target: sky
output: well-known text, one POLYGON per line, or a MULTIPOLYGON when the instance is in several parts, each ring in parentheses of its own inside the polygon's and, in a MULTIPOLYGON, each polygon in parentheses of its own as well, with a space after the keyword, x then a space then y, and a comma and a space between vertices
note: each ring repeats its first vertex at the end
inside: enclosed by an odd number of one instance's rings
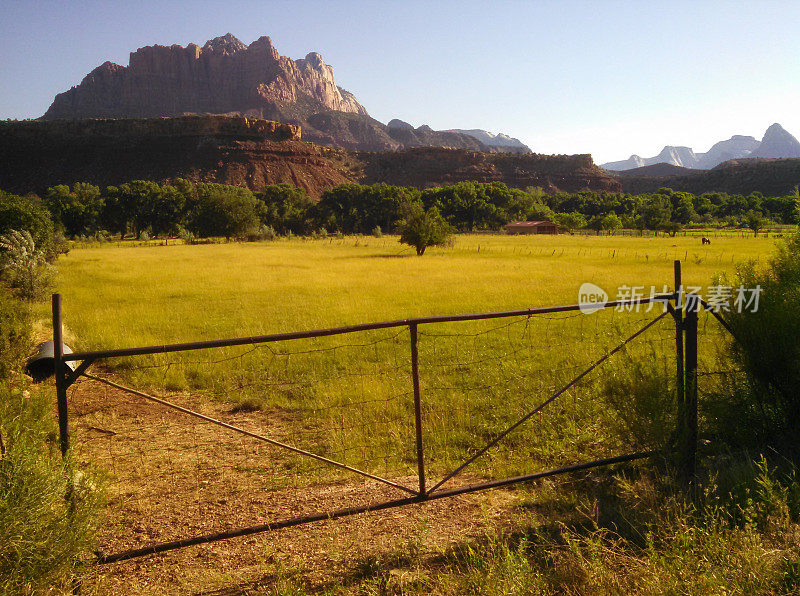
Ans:
POLYGON ((93 68, 108 60, 127 66, 129 53, 145 45, 199 44, 229 32, 247 44, 266 34, 280 53, 296 60, 315 50, 333 67, 337 84, 351 91, 374 118, 385 123, 395 117, 417 126, 428 123, 435 130, 478 128, 519 138, 536 152, 558 154, 592 153, 596 163, 656 155, 664 145, 684 145, 704 153, 713 143, 739 133, 760 138, 774 121, 800 138, 800 1, 585 1, 443 0, 237 1, 70 1, 2 0, 0 7, 0 119, 41 117, 57 94, 79 83, 93 68))

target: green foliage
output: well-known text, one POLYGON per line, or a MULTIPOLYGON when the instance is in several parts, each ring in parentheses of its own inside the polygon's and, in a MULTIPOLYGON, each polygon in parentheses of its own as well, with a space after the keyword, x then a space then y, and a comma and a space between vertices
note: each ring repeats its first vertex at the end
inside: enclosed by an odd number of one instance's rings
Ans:
POLYGON ((403 218, 399 224, 400 235, 400 242, 414 247, 418 256, 422 256, 428 246, 444 245, 453 230, 441 215, 435 206, 425 211, 419 203, 410 203, 403 207, 403 218))
POLYGON ((48 188, 45 197, 45 203, 55 221, 60 222, 68 236, 93 233, 99 229, 105 201, 101 195, 99 187, 86 183, 75 183, 71 189, 66 184, 48 188))
POLYGON ((23 357, 30 351, 30 313, 27 305, 20 302, 13 297, 10 292, 0 283, 0 379, 8 379, 12 371, 16 370, 23 357))
POLYGON ((30 349, 30 317, 28 307, 15 299, 0 285, 0 594, 60 593, 70 591, 70 581, 82 567, 81 561, 92 546, 95 519, 100 507, 101 491, 97 490, 95 480, 86 472, 77 471, 69 460, 63 461, 54 438, 58 432, 51 417, 52 395, 50 391, 35 391, 26 384, 20 372, 23 357, 30 349))
POLYGON ((105 211, 103 217, 103 223, 109 229, 124 235, 130 226, 138 240, 144 230, 149 230, 155 236, 160 236, 177 231, 177 227, 183 219, 187 201, 193 190, 191 184, 181 181, 174 186, 170 185, 161 186, 151 181, 136 180, 116 187, 108 187, 105 211))
MULTIPOLYGON (((427 207, 435 207, 452 226, 461 231, 472 231, 482 229, 498 229, 510 219, 504 208, 509 202, 513 195, 505 185, 500 183, 487 184, 471 182, 462 182, 455 185, 424 190, 422 194, 422 200, 427 207)), ((520 214, 527 211, 529 206, 516 201, 516 211, 520 214)))
POLYGON ((48 210, 36 199, 14 195, 0 191, 0 235, 9 233, 12 229, 20 232, 27 231, 31 236, 36 246, 44 250, 48 256, 52 256, 54 252, 54 235, 52 219, 48 210))
POLYGON ((570 233, 577 229, 586 227, 587 221, 583 215, 577 212, 573 212, 569 213, 554 214, 554 221, 559 227, 561 229, 570 233))
POLYGON ((732 345, 733 355, 747 373, 752 383, 751 391, 735 393, 732 397, 735 401, 752 400, 755 407, 741 407, 742 414, 748 413, 755 418, 749 422, 752 428, 762 427, 760 435, 794 457, 798 455, 800 431, 800 320, 800 233, 795 233, 778 251, 766 268, 757 269, 753 263, 741 267, 734 285, 750 289, 761 287, 757 311, 750 308, 737 309, 731 302, 729 311, 724 315, 737 340, 732 345))
POLYGON ((407 203, 419 202, 419 190, 380 183, 371 185, 347 184, 338 186, 324 193, 314 210, 316 223, 332 231, 368 234, 378 226, 385 230, 393 229, 401 217, 400 206, 407 203))
POLYGON ((242 237, 249 231, 258 228, 259 224, 258 214, 258 204, 252 192, 245 188, 235 186, 212 183, 200 183, 195 186, 195 195, 190 202, 190 217, 187 228, 199 237, 223 236, 227 238, 242 237))
POLYGON ((295 234, 304 234, 311 228, 311 210, 315 202, 308 196, 304 190, 285 183, 274 185, 267 186, 255 196, 261 204, 260 215, 262 223, 280 234, 291 232, 295 234))
POLYGON ((53 267, 48 263, 45 252, 42 248, 37 248, 32 236, 27 230, 21 232, 12 230, 0 237, 0 278, 21 297, 28 300, 32 300, 43 297, 49 289, 55 272, 53 267))
POLYGON ((754 236, 758 234, 759 230, 761 230, 767 222, 766 218, 763 217, 762 214, 753 210, 749 210, 744 216, 743 220, 745 225, 754 232, 754 236))

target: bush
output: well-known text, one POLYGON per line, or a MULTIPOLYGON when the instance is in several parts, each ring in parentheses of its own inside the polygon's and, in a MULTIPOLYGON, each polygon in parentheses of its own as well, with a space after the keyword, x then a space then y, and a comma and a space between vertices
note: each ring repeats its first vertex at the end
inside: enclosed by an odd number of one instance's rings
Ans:
POLYGON ((50 287, 54 273, 54 269, 47 261, 45 252, 42 248, 37 248, 31 234, 26 230, 22 232, 13 230, 0 237, 0 273, 6 283, 18 293, 21 298, 32 300, 45 296, 50 287))
POLYGON ((277 236, 275 229, 269 225, 262 225, 248 231, 244 236, 244 240, 251 242, 267 240, 274 240, 277 236))

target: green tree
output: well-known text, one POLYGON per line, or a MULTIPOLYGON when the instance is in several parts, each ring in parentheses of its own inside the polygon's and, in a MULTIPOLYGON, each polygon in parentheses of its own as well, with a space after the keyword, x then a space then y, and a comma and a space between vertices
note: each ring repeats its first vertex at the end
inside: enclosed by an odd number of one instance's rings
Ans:
POLYGON ((758 232, 766 225, 767 221, 759 211, 749 210, 744 216, 743 223, 754 232, 754 236, 757 236, 758 232))
POLYGON ((587 224, 587 220, 583 215, 577 212, 573 212, 569 213, 560 213, 554 215, 554 221, 561 229, 570 233, 577 229, 584 228, 587 224))
POLYGON ((100 229, 101 216, 105 200, 101 195, 99 187, 86 183, 75 183, 71 189, 66 185, 58 185, 47 189, 45 197, 45 203, 55 221, 59 222, 63 225, 65 233, 69 236, 75 236, 81 234, 92 234, 100 229))
POLYGON ((399 222, 400 242, 414 247, 418 256, 422 256, 428 246, 444 245, 452 232, 452 228, 444 219, 436 207, 431 207, 426 212, 420 203, 407 203, 402 208, 404 218, 399 222))
POLYGON ((49 259, 54 256, 53 235, 54 231, 52 218, 50 213, 38 199, 19 196, 0 191, 0 236, 14 230, 21 232, 26 231, 30 234, 37 248, 44 250, 49 259))
POLYGON ((199 237, 223 236, 227 238, 243 236, 248 232, 258 227, 259 223, 257 212, 258 204, 252 192, 248 189, 230 185, 211 183, 200 183, 195 186, 195 196, 190 206, 191 214, 187 228, 199 237))
POLYGON ((286 183, 266 186, 256 196, 261 205, 259 214, 263 224, 271 227, 279 233, 284 234, 291 232, 295 234, 302 234, 308 231, 309 227, 310 212, 315 202, 306 194, 305 190, 286 183))

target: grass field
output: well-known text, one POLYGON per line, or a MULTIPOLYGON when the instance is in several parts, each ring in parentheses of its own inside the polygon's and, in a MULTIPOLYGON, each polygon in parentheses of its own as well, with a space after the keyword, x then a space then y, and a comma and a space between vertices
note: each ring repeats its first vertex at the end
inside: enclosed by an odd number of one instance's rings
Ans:
MULTIPOLYGON (((734 272, 736 263, 769 256, 776 240, 763 238, 714 238, 711 246, 701 246, 697 237, 653 238, 594 236, 518 237, 477 235, 456 237, 451 247, 429 249, 421 259, 393 238, 354 237, 241 244, 120 246, 108 245, 76 249, 59 260, 58 291, 62 293, 68 342, 76 350, 106 349, 303 330, 417 316, 504 310, 574 303, 583 281, 601 285, 613 299, 621 285, 671 289, 674 258, 682 260, 685 284, 706 287, 717 274, 734 272)), ((413 487, 416 470, 408 330, 403 327, 317 339, 129 359, 92 366, 92 371, 227 421, 413 487)), ((339 503, 344 507, 371 497, 346 474, 241 438, 232 440, 210 427, 90 382, 80 382, 73 391, 74 443, 81 460, 92 460, 109 474, 110 505, 100 541, 112 551, 304 512, 339 503), (335 480, 343 494, 328 490, 335 480)), ((578 313, 420 326, 419 339, 424 431, 429 487, 588 365, 661 312, 619 313, 610 309, 588 316, 578 313)), ((608 380, 635 388, 654 369, 671 376, 674 366, 674 325, 668 316, 639 340, 489 452, 445 487, 486 478, 498 478, 649 447, 674 428, 674 408, 667 386, 655 412, 637 411, 624 400, 614 408, 603 397, 608 380), (637 429, 626 426, 625 409, 637 417, 654 414, 637 429)), ((154 568, 195 569, 191 554, 146 564, 138 576, 125 566, 101 576, 112 583, 149 582, 154 568)), ((228 553, 250 553, 245 543, 234 541, 228 553)), ((446 503, 436 515, 447 526, 451 510, 446 503)), ((384 486, 388 498, 405 496, 384 486)), ((712 329, 705 345, 718 343, 712 329)))
POLYGON ((420 259, 393 237, 279 241, 266 243, 156 246, 130 248, 111 246, 74 250, 59 261, 58 289, 64 296, 65 323, 74 334, 78 349, 111 348, 308 329, 416 316, 501 310, 576 302, 579 284, 590 281, 606 289, 613 299, 620 285, 672 286, 673 259, 684 261, 684 283, 707 286, 716 272, 733 271, 737 262, 763 258, 773 250, 774 238, 715 238, 712 246, 702 246, 695 237, 556 236, 457 236, 451 248, 432 248, 420 259))

